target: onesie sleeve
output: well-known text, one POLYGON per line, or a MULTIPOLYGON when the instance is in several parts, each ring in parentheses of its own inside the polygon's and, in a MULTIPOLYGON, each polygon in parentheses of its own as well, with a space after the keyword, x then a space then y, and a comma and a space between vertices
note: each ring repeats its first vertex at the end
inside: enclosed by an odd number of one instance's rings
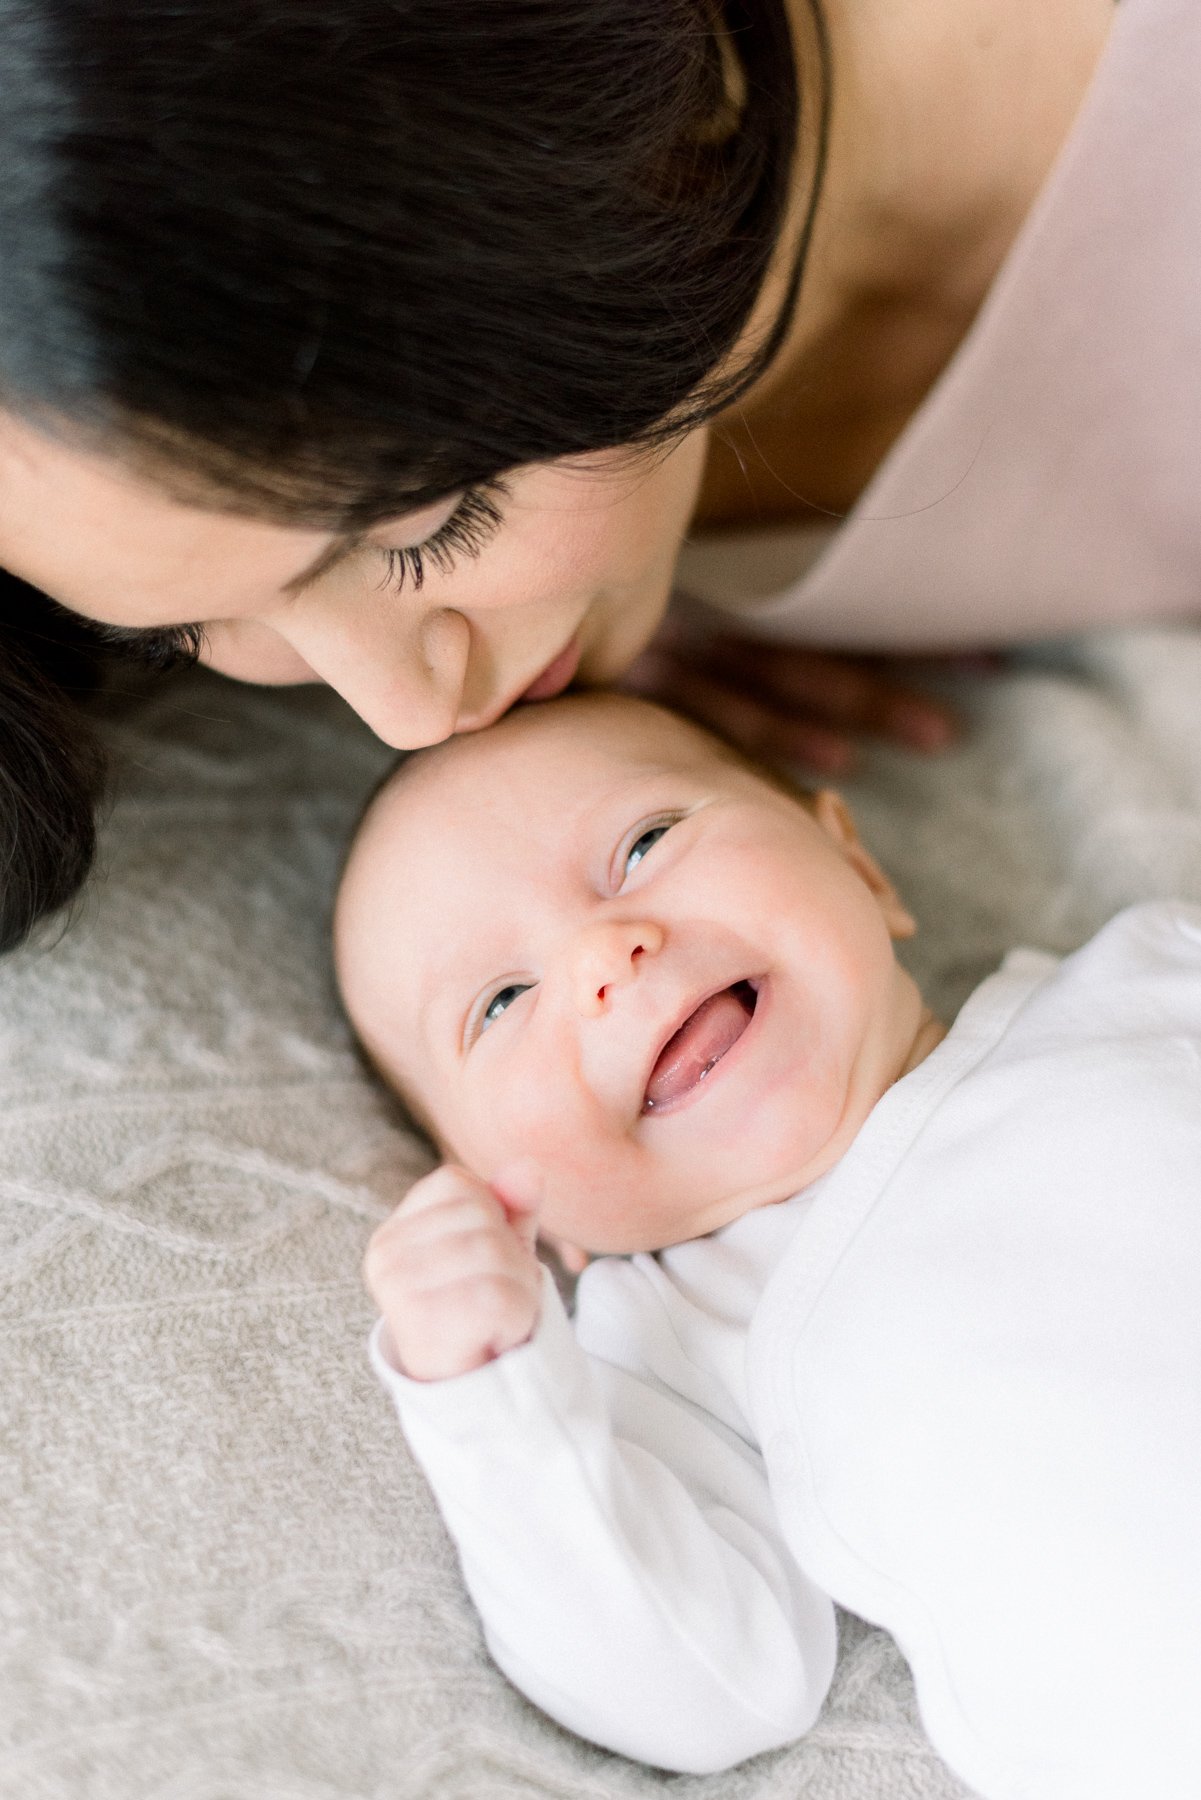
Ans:
POLYGON ((836 1642, 832 1604, 800 1572, 780 1535, 760 1458, 752 1446, 638 1366, 624 1368, 581 1349, 548 1273, 539 1327, 529 1343, 462 1377, 435 1383, 411 1382, 392 1366, 381 1325, 372 1336, 372 1362, 394 1401, 406 1436, 438 1499, 495 1661, 520 1690, 566 1728, 625 1756, 681 1772, 712 1772, 802 1736, 816 1718, 832 1676, 836 1642))

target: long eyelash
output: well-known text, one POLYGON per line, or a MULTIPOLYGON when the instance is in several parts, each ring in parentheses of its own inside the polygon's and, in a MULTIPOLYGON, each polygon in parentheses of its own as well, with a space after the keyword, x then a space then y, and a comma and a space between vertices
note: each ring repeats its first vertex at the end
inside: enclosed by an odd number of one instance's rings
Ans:
POLYGON ((205 628, 197 624, 142 628, 97 624, 93 628, 101 641, 142 665, 160 672, 197 663, 206 642, 205 628))
POLYGON ((503 481, 494 479, 466 490, 454 514, 431 537, 421 544, 382 551, 388 562, 384 582, 399 591, 408 584, 420 591, 425 579, 428 563, 444 577, 452 573, 458 557, 477 558, 502 524, 502 514, 497 500, 509 491, 503 481))
MULTIPOLYGON (((428 561, 443 576, 451 574, 458 556, 477 557, 503 522, 498 502, 509 490, 499 477, 466 490, 455 512, 433 536, 421 544, 382 551, 388 563, 384 581, 399 590, 409 583, 417 591, 423 586, 428 561)), ((205 628, 199 624, 138 628, 95 623, 93 631, 102 642, 140 664, 160 672, 197 663, 206 642, 205 628)))

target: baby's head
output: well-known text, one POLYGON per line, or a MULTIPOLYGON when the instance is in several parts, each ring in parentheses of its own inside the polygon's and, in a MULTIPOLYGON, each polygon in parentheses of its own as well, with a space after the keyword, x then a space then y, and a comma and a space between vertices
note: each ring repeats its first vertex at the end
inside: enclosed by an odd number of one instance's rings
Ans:
POLYGON ((892 941, 914 927, 835 795, 796 796, 693 725, 644 702, 593 694, 518 709, 485 733, 461 736, 406 761, 369 806, 348 861, 335 912, 335 954, 344 1003, 371 1059, 427 1125, 444 1155, 487 1180, 517 1158, 534 1157, 545 1174, 544 1231, 592 1252, 648 1250, 704 1234, 813 1181, 844 1153, 879 1096, 910 1065, 926 1017, 916 987, 894 958, 892 941))

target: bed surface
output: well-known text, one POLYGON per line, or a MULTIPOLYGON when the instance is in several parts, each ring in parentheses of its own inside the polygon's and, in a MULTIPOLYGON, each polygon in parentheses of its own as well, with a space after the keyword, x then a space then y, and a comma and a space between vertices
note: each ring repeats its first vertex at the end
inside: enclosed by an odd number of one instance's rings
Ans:
MULTIPOLYGON (((370 1310, 357 1275, 364 1240, 425 1160, 360 1067, 332 997, 324 922, 339 857, 358 807, 390 755, 328 694, 245 689, 196 672, 109 700, 109 729, 124 775, 103 846, 104 873, 62 939, 0 962, 0 1321, 4 1448, 0 1463, 0 1792, 9 1800, 595 1800, 671 1793, 675 1800, 948 1800, 965 1794, 925 1743, 903 1661, 884 1635, 845 1618, 837 1682, 820 1724, 804 1742, 718 1777, 668 1777, 588 1748, 542 1719, 490 1666, 438 1517, 364 1360, 370 1310)), ((965 747, 931 763, 880 749, 847 791, 867 838, 922 922, 906 960, 948 1016, 1014 942, 1070 950, 1126 903, 1153 896, 1201 896, 1201 632, 1122 633, 1029 652, 1002 676, 948 684, 974 726, 965 747)))

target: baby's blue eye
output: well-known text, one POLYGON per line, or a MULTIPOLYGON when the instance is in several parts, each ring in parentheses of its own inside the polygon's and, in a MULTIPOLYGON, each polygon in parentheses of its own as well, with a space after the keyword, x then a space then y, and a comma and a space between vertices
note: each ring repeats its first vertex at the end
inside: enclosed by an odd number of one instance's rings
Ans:
POLYGON ((670 828, 670 823, 664 823, 649 829, 642 833, 631 846, 626 858, 624 874, 628 875, 670 828))
POLYGON ((489 1002, 481 1017, 480 1032, 484 1031, 532 984, 510 984, 498 991, 489 1002))

